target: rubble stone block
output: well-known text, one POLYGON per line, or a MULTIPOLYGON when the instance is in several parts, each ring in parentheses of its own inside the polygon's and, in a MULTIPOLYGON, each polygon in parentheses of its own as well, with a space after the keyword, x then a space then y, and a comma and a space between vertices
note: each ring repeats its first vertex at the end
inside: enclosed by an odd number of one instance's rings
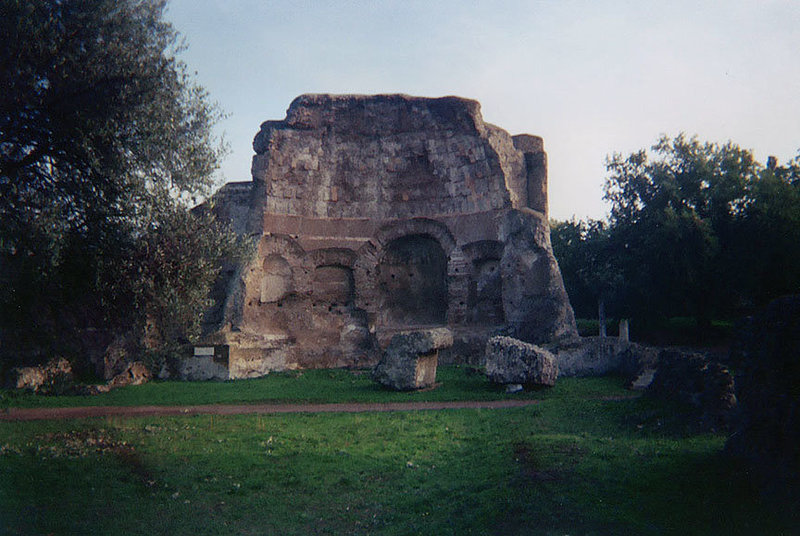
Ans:
POLYGON ((73 374, 70 362, 63 358, 54 358, 44 365, 29 367, 19 367, 12 370, 11 375, 11 387, 18 389, 24 389, 43 394, 59 394, 71 388, 73 381, 73 374))
POLYGON ((705 354, 669 348, 659 352, 658 366, 648 390, 650 394, 664 399, 675 400, 693 406, 702 412, 701 421, 714 427, 725 425, 732 415, 737 404, 734 379, 728 368, 717 362, 711 361, 705 354))
POLYGON ((372 376, 373 380, 389 388, 397 390, 412 390, 432 387, 435 383, 438 360, 438 351, 453 345, 453 337, 451 331, 445 328, 431 329, 397 334, 392 337, 380 361, 373 371, 372 376))
POLYGON ((148 382, 152 379, 152 375, 149 369, 141 361, 136 361, 129 364, 127 368, 121 373, 115 376, 108 384, 110 388, 121 387, 131 385, 141 385, 148 382))
POLYGON ((494 336, 487 341, 485 352, 486 372, 491 381, 501 384, 518 384, 540 386, 554 386, 558 375, 558 363, 554 355, 541 347, 508 337, 502 336, 494 336))
POLYGON ((181 360, 178 367, 178 374, 180 378, 190 381, 225 380, 229 379, 230 374, 227 368, 217 363, 210 357, 201 356, 188 358, 181 360))

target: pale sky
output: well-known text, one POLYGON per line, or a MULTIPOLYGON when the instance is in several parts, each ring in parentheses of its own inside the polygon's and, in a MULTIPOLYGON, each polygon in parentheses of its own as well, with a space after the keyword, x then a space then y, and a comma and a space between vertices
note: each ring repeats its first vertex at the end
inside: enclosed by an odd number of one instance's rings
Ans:
POLYGON ((733 142, 753 151, 762 164, 770 154, 784 162, 794 157, 800 147, 800 0, 648 1, 448 1, 172 0, 166 16, 186 40, 189 48, 181 57, 229 117, 218 126, 232 149, 221 169, 225 181, 249 180, 253 138, 263 120, 284 118, 289 102, 302 93, 397 93, 433 97, 453 95, 479 100, 484 120, 515 134, 528 133, 543 136, 549 159, 549 189, 551 218, 603 218, 608 212, 602 196, 606 157, 615 152, 626 154, 652 145, 661 134, 697 134, 702 141, 733 142))

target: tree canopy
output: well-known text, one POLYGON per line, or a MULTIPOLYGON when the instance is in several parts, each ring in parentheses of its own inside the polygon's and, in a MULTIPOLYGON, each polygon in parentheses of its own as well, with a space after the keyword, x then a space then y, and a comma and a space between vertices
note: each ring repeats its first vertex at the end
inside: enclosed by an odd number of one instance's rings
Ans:
POLYGON ((47 0, 24 1, 4 0, 1 26, 6 40, 1 59, 0 82, 3 88, 0 107, 2 214, 13 224, 25 225, 43 213, 55 218, 64 230, 84 231, 146 218, 154 197, 178 193, 196 194, 209 185, 222 147, 214 143, 211 128, 219 114, 202 89, 191 82, 184 65, 175 58, 177 34, 162 18, 165 1, 101 0, 51 2, 47 0))
MULTIPOLYGON (((171 287, 171 291, 192 286, 187 275, 167 270, 170 255, 190 249, 184 261, 194 260, 208 271, 224 254, 224 240, 208 238, 223 236, 226 231, 207 215, 198 218, 187 213, 188 205, 209 193, 224 145, 212 133, 220 112, 177 57, 182 45, 176 32, 163 18, 166 0, 2 0, 0 7, 0 33, 5 37, 0 52, 0 249, 2 351, 47 352, 47 340, 65 350, 76 339, 69 334, 93 332, 95 337, 135 325, 141 326, 153 305, 152 289, 171 287), (174 246, 154 248, 153 244, 176 231, 174 246)), ((209 277, 192 276, 201 288, 209 277)))
POLYGON ((735 316, 749 312, 781 294, 800 291, 800 156, 781 166, 772 158, 766 166, 756 161, 751 152, 730 142, 719 145, 681 134, 673 138, 663 137, 648 151, 642 150, 626 156, 615 154, 608 159, 605 197, 611 204, 609 222, 553 222, 553 243, 570 295, 578 296, 579 314, 588 312, 585 303, 605 294, 619 316, 649 317, 692 316, 701 319, 735 316), (572 232, 572 240, 565 239, 572 232))

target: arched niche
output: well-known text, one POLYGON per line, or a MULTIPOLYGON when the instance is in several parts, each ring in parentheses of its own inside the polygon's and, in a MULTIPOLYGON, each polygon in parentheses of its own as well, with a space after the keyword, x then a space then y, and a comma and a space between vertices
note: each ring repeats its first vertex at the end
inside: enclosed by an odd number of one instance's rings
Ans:
POLYGON ((447 269, 448 257, 439 242, 431 236, 422 234, 413 234, 396 238, 388 242, 380 255, 376 273, 381 301, 381 314, 385 323, 391 325, 419 325, 444 324, 446 320, 448 295, 447 288, 447 269))
POLYGON ((496 241, 481 241, 464 246, 463 250, 469 262, 470 268, 470 274, 467 298, 467 322, 475 324, 483 324, 496 325, 503 324, 505 320, 502 297, 502 282, 500 265, 503 249, 503 243, 496 241))
POLYGON ((312 297, 315 302, 342 305, 349 305, 353 302, 354 296, 354 280, 352 268, 338 264, 332 264, 319 266, 314 269, 312 281, 312 297))
POLYGON ((291 267, 286 259, 279 255, 275 254, 271 254, 266 257, 263 262, 263 274, 261 279, 260 298, 260 303, 270 303, 279 302, 289 295, 294 291, 294 286, 291 267))
POLYGON ((399 238, 415 235, 423 235, 435 240, 444 252, 447 258, 456 247, 456 241, 446 225, 438 221, 425 218, 413 218, 408 220, 404 220, 385 225, 378 230, 375 237, 377 241, 384 249, 393 241, 399 238))

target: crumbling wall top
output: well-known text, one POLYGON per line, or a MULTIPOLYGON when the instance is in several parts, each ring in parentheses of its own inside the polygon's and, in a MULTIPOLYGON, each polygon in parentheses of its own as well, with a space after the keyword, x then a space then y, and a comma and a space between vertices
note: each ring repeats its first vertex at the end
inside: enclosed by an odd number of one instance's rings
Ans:
POLYGON ((361 135, 397 133, 418 130, 465 132, 475 133, 483 124, 478 101, 451 96, 438 98, 414 97, 402 94, 382 95, 351 95, 305 94, 296 98, 288 108, 286 124, 297 129, 327 127, 340 132, 348 132, 361 135))
MULTIPOLYGON (((537 163, 525 156, 530 152, 542 153, 541 138, 525 135, 513 139, 507 132, 483 121, 478 101, 456 97, 427 98, 404 95, 346 95, 306 94, 296 98, 290 105, 285 120, 264 122, 254 140, 253 179, 263 187, 263 214, 329 218, 365 217, 377 220, 473 213, 528 206, 531 172, 537 163)), ((546 175, 535 175, 535 181, 546 181, 546 175)), ((534 208, 541 210, 546 204, 538 203, 534 208)))

